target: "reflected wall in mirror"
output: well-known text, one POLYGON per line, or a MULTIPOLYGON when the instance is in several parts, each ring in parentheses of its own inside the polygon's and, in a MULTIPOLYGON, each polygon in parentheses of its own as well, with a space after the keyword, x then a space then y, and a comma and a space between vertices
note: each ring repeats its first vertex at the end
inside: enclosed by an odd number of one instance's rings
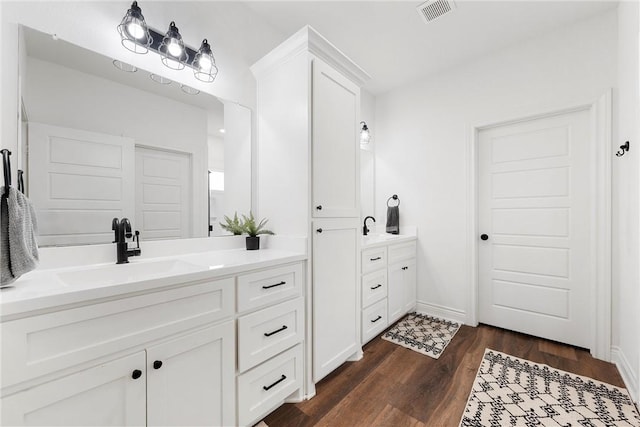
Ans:
POLYGON ((26 160, 26 190, 35 207, 39 223, 40 246, 112 243, 111 218, 129 217, 135 229, 140 230, 142 240, 199 237, 221 234, 218 223, 222 217, 236 211, 247 212, 251 204, 251 113, 248 108, 229 102, 223 102, 208 94, 189 95, 179 84, 157 76, 153 81, 145 70, 122 71, 124 64, 26 27, 21 27, 20 89, 22 104, 22 123, 21 148, 26 160), (209 192, 209 170, 219 178, 209 192))

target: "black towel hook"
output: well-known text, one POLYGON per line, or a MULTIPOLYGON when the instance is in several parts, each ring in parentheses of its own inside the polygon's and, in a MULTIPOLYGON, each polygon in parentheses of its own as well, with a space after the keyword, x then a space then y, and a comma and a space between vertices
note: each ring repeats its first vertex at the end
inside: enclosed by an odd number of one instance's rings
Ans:
POLYGON ((625 153, 629 151, 630 147, 630 143, 631 142, 627 141, 622 145, 621 144, 620 149, 617 153, 616 151, 616 156, 619 157, 623 156, 625 153))
POLYGON ((391 200, 397 200, 397 205, 395 206, 399 206, 400 205, 400 201, 399 197, 395 194, 394 193, 387 201, 387 206, 390 207, 392 206, 390 204, 391 200))
POLYGON ((4 194, 5 196, 9 194, 9 188, 11 185, 11 179, 10 158, 11 152, 7 149, 2 149, 0 152, 2 153, 3 161, 4 183, 5 189, 4 194))

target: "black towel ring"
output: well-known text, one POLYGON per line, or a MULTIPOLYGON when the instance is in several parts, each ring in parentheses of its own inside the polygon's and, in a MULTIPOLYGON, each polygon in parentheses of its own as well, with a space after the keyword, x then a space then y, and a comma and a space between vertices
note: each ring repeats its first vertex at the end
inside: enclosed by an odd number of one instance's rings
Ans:
POLYGON ((4 184, 5 188, 4 194, 5 196, 9 194, 9 188, 11 185, 11 177, 10 158, 11 152, 7 149, 2 149, 0 152, 2 153, 3 163, 4 184))
POLYGON ((395 194, 394 193, 387 201, 387 206, 390 207, 391 207, 390 203, 392 200, 396 200, 397 201, 397 205, 395 206, 399 206, 400 205, 400 201, 399 197, 395 194))

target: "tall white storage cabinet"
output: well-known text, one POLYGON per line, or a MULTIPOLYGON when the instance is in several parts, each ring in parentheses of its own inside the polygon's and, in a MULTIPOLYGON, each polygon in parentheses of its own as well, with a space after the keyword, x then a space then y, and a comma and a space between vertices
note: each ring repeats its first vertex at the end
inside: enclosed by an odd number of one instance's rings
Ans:
POLYGON ((311 344, 307 349, 306 362, 313 365, 311 383, 315 383, 348 359, 361 357, 359 322, 360 302, 359 277, 360 271, 359 248, 359 139, 360 87, 369 77, 365 72, 308 25, 252 66, 257 82, 257 196, 259 216, 269 218, 271 227, 276 233, 309 237, 310 258, 307 275, 310 284, 307 305, 308 320, 307 335, 311 344))

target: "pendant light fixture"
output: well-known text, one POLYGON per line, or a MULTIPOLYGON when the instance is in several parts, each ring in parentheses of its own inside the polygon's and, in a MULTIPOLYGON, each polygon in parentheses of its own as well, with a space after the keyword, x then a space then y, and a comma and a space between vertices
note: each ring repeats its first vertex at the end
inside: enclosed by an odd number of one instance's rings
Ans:
POLYGON ((136 1, 134 1, 123 18, 120 24, 117 28, 121 38, 121 42, 124 47, 133 52, 143 54, 147 53, 152 42, 153 41, 141 10, 136 1))
POLYGON ((177 70, 184 69, 189 57, 185 48, 184 43, 177 27, 176 26, 174 21, 172 20, 166 33, 158 50, 162 57, 163 64, 169 68, 177 70))
POLYGON ((214 57, 207 39, 203 39, 201 46, 194 58, 193 62, 194 76, 199 80, 206 82, 213 82, 218 72, 214 57))
POLYGON ((181 34, 174 21, 170 22, 169 29, 164 34, 148 26, 136 1, 134 1, 117 28, 121 38, 123 46, 134 53, 144 54, 151 50, 159 54, 164 65, 175 70, 182 70, 187 66, 192 68, 195 76, 198 80, 210 83, 214 81, 218 73, 218 69, 210 46, 207 39, 202 40, 201 47, 197 50, 184 44, 181 34))
POLYGON ((370 141, 371 137, 368 126, 367 126, 366 122, 362 121, 359 123, 362 125, 360 133, 360 143, 363 144, 368 144, 370 141))

